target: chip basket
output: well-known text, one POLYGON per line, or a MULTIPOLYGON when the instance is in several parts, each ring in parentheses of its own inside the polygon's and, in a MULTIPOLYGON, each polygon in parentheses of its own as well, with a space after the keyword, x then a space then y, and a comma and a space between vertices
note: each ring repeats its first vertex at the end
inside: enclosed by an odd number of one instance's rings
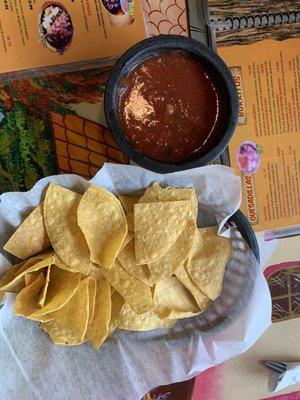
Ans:
POLYGON ((212 304, 211 306, 197 317, 197 324, 201 333, 208 333, 213 334, 222 330, 232 321, 242 309, 253 288, 255 275, 255 265, 260 259, 258 243, 252 228, 244 214, 239 210, 229 218, 225 226, 231 229, 231 235, 233 255, 227 266, 224 277, 222 293, 212 304))
POLYGON ((228 221, 227 226, 236 227, 239 231, 244 239, 246 241, 258 262, 260 262, 260 256, 258 243, 256 237, 252 228, 248 220, 244 214, 239 210, 235 213, 235 214, 230 217, 228 221))
MULTIPOLYGON (((238 211, 228 219, 226 226, 230 231, 232 245, 233 255, 226 268, 224 276, 222 293, 216 300, 212 302, 210 307, 196 317, 180 320, 174 327, 170 329, 169 333, 181 336, 191 331, 201 333, 215 333, 220 331, 234 321, 237 316, 243 309, 243 305, 246 305, 250 295, 254 286, 255 278, 259 270, 259 250, 256 238, 250 224, 247 219, 241 211, 238 211)), ((38 190, 39 193, 47 183, 46 178, 38 190)), ((86 181, 82 182, 78 186, 86 187, 86 181)), ((154 334, 158 336, 167 332, 164 330, 160 330, 163 332, 154 334)), ((5 255, 10 261, 14 261, 6 253, 5 255)), ((68 181, 67 187, 71 185, 68 181)), ((134 336, 138 334, 130 333, 134 336)), ((149 334, 149 339, 153 336, 149 334)))

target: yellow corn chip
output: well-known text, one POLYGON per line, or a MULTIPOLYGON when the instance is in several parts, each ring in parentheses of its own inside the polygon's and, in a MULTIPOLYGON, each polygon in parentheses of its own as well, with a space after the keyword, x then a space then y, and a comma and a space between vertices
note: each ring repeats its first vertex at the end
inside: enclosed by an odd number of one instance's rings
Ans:
POLYGON ((44 255, 34 257, 13 267, 6 271, 6 272, 1 279, 0 284, 0 290, 12 292, 19 292, 25 285, 25 275, 33 272, 38 271, 51 265, 54 263, 54 258, 52 254, 53 253, 49 253, 44 255))
POLYGON ((111 268, 126 236, 128 231, 126 217, 121 204, 117 198, 111 193, 102 188, 91 185, 87 191, 83 195, 78 208, 78 224, 83 232, 90 250, 90 257, 91 261, 104 268, 111 268))
POLYGON ((25 261, 22 262, 7 269, 6 271, 2 276, 0 282, 0 289, 4 291, 17 292, 19 292, 25 285, 25 280, 23 279, 16 279, 17 276, 21 273, 24 268, 25 261))
POLYGON ((25 286, 28 286, 36 280, 40 273, 40 271, 35 271, 37 272, 33 272, 31 273, 25 274, 24 278, 25 280, 25 286))
POLYGON ((34 319, 45 322, 50 319, 49 318, 48 314, 60 309, 69 301, 76 291, 80 281, 80 273, 74 273, 58 268, 56 265, 52 265, 50 272, 50 276, 45 303, 44 307, 39 310, 32 315, 32 319, 34 319))
POLYGON ((91 277, 89 277, 89 285, 88 289, 89 297, 89 321, 88 323, 90 324, 94 316, 95 309, 96 293, 97 286, 95 278, 91 277))
POLYGON ((31 315, 37 311, 40 308, 38 304, 38 298, 43 286, 45 282, 45 276, 41 272, 34 282, 22 289, 20 293, 16 297, 16 301, 14 307, 14 314, 17 316, 21 316, 26 317, 30 319, 31 315))
POLYGON ((135 204, 139 201, 139 197, 134 197, 127 195, 119 195, 118 197, 124 209, 126 214, 128 214, 133 213, 134 209, 134 204, 135 204))
POLYGON ((118 326, 119 321, 119 317, 122 307, 124 303, 124 298, 116 291, 112 288, 111 303, 111 317, 109 325, 109 330, 108 337, 112 335, 117 328, 118 326))
POLYGON ((86 274, 90 273, 91 264, 89 250, 83 234, 77 223, 77 211, 81 196, 74 192, 56 185, 50 184, 46 193, 44 204, 44 215, 46 228, 52 245, 55 251, 65 264, 73 268, 77 271, 86 274))
POLYGON ((185 225, 190 213, 190 201, 184 201, 161 202, 151 203, 140 203, 135 205, 134 214, 135 244, 135 251, 137 264, 147 264, 154 261, 165 254, 177 240, 185 225))
POLYGON ((124 299, 129 303, 136 313, 141 314, 150 310, 154 308, 154 305, 150 288, 144 284, 127 273, 123 268, 117 259, 114 265, 111 270, 102 269, 102 273, 109 282, 114 289, 119 292, 124 299))
POLYGON ((193 297, 185 287, 181 283, 176 277, 172 276, 158 282, 155 287, 154 292, 154 300, 156 308, 156 312, 159 318, 163 319, 167 318, 168 319, 184 318, 193 316, 198 315, 200 311, 193 297))
POLYGON ((126 215, 128 230, 130 232, 134 232, 134 213, 131 213, 126 215))
POLYGON ((149 269, 151 278, 150 278, 152 285, 163 279, 169 277, 174 274, 177 270, 187 259, 192 247, 197 228, 193 219, 187 220, 187 222, 182 232, 176 241, 172 246, 168 252, 158 259, 147 265, 149 269))
POLYGON ((128 232, 125 238, 124 239, 123 243, 122 244, 122 248, 121 246, 120 252, 122 251, 133 238, 134 237, 133 232, 128 232))
POLYGON ((176 272, 175 274, 178 279, 189 291, 192 295, 196 301, 200 310, 203 311, 207 308, 208 308, 211 303, 211 300, 199 289, 197 285, 196 286, 190 278, 186 270, 186 264, 183 264, 176 272))
MULTIPOLYGON (((73 267, 70 266, 66 264, 65 263, 54 251, 55 265, 58 267, 62 269, 73 273, 76 272, 73 267)), ((91 268, 89 272, 90 273, 93 266, 91 266, 91 268)))
POLYGON ((93 319, 88 327, 86 334, 86 339, 90 340, 94 348, 98 349, 102 344, 108 335, 109 331, 109 324, 111 317, 111 296, 110 285, 106 279, 100 279, 97 283, 94 318, 93 319))
POLYGON ((191 279, 210 299, 214 300, 221 294, 223 278, 226 266, 231 257, 232 252, 231 247, 231 243, 229 239, 217 236, 217 228, 213 227, 214 228, 203 228, 198 230, 195 239, 186 267, 188 273, 191 279))
POLYGON ((160 328, 168 328, 173 327, 177 320, 165 319, 163 320, 159 318, 154 310, 149 311, 143 314, 137 315, 132 309, 128 303, 125 303, 122 308, 120 313, 118 326, 120 330, 121 329, 135 331, 147 331, 160 328))
POLYGON ((101 278, 103 278, 102 270, 99 266, 93 265, 92 265, 90 273, 90 276, 94 277, 97 280, 101 278))
POLYGON ((139 199, 139 203, 165 202, 172 201, 189 200, 191 203, 191 217, 196 221, 198 213, 198 202, 196 193, 194 188, 177 188, 169 187, 163 188, 155 181, 151 186, 148 187, 144 195, 139 199))
POLYGON ((15 232, 10 238, 3 248, 8 252, 23 260, 32 256, 50 247, 50 241, 47 232, 46 232, 43 214, 43 202, 33 210, 30 214, 21 224, 15 232))
POLYGON ((48 333, 52 340, 55 344, 71 346, 78 345, 83 343, 87 340, 80 340, 71 330, 60 325, 58 322, 54 321, 49 321, 41 324, 41 326, 46 333, 48 333))
POLYGON ((51 319, 57 322, 61 326, 69 330, 74 333, 74 335, 82 341, 84 338, 86 333, 89 320, 89 286, 90 282, 93 278, 89 277, 79 282, 79 283, 73 295, 66 304, 59 309, 51 313, 51 319))
POLYGON ((150 287, 150 274, 147 265, 137 265, 135 259, 135 250, 134 239, 127 244, 123 250, 119 253, 118 258, 123 268, 132 276, 150 287))
MULTIPOLYGON (((38 305, 41 307, 44 307, 47 291, 49 283, 50 275, 51 266, 50 265, 47 269, 47 271, 45 281, 42 292, 41 293, 38 301, 38 305)), ((26 279, 26 276, 25 277, 26 279)))

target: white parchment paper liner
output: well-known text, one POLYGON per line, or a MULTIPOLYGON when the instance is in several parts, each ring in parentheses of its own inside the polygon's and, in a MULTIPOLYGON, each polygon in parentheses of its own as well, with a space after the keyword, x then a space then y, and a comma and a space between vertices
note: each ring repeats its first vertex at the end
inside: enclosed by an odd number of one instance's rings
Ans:
MULTIPOLYGON (((15 295, 9 294, 0 313, 0 399, 13 400, 83 400, 138 400, 149 390, 156 386, 189 379, 206 369, 244 352, 256 341, 271 323, 271 302, 267 284, 255 259, 251 256, 251 265, 253 280, 252 289, 242 309, 217 333, 200 335, 197 318, 182 320, 169 330, 157 330, 146 333, 119 331, 97 351, 87 344, 74 347, 55 346, 42 331, 37 323, 21 318, 14 317, 12 312, 15 295)), ((157 181, 163 185, 184 186, 194 186, 198 195, 200 211, 200 224, 218 223, 221 231, 229 216, 240 207, 240 181, 230 168, 219 166, 210 166, 172 174, 160 175, 132 166, 106 164, 92 180, 94 184, 100 185, 117 194, 138 190, 147 186, 153 181, 157 181)), ((60 175, 43 179, 36 184, 31 191, 24 193, 6 193, 1 196, 0 213, 0 242, 1 247, 30 210, 41 201, 48 183, 52 182, 79 191, 86 189, 89 183, 76 175, 60 175)), ((0 257, 0 274, 9 266, 8 255, 3 253, 0 257)))

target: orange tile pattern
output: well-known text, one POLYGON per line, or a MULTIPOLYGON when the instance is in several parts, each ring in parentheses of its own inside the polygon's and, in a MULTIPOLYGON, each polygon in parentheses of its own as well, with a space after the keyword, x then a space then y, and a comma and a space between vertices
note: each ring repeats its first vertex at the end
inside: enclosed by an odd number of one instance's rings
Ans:
POLYGON ((155 36, 161 34, 177 34, 185 36, 189 36, 189 26, 187 14, 187 7, 186 0, 143 0, 143 6, 148 36, 155 36))
POLYGON ((62 115, 52 112, 51 117, 53 132, 53 137, 55 146, 59 173, 74 173, 89 179, 93 177, 105 162, 111 162, 129 164, 128 158, 121 152, 107 128, 101 125, 75 115, 62 115))

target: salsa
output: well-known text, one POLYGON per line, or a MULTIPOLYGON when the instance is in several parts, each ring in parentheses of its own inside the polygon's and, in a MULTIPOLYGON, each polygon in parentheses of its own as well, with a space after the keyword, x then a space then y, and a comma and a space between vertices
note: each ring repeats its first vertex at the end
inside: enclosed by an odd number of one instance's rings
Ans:
POLYGON ((143 61, 133 69, 121 83, 119 94, 119 119, 124 134, 137 151, 157 161, 171 163, 184 161, 189 159, 194 155, 207 151, 207 147, 218 127, 220 116, 220 96, 215 79, 201 64, 185 51, 170 50, 151 57, 143 61))

